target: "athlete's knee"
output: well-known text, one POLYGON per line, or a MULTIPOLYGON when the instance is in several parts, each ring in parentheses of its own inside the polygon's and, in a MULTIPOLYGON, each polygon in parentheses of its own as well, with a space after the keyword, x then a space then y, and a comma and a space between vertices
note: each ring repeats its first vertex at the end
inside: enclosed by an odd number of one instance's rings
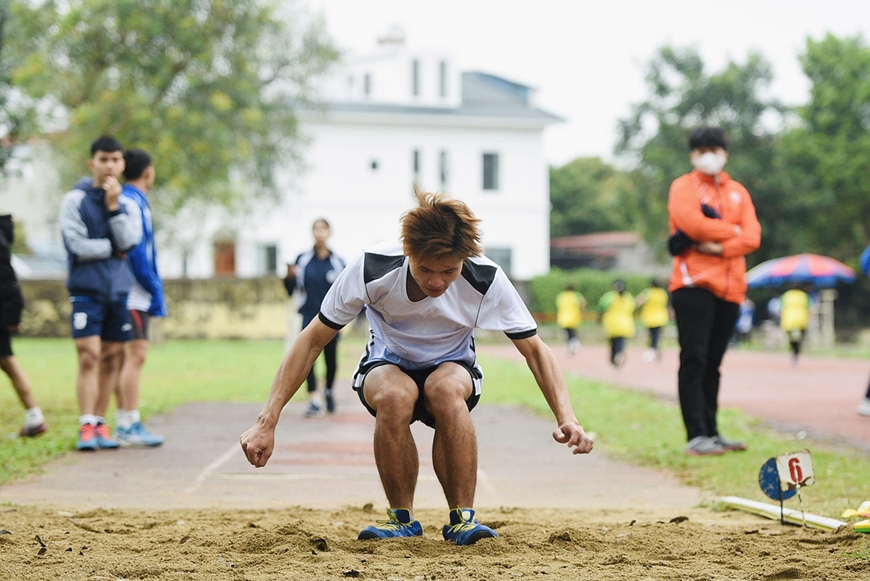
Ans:
POLYGON ((401 383, 391 383, 385 382, 373 387, 366 387, 364 392, 366 401, 378 414, 397 415, 413 415, 414 408, 419 397, 419 393, 415 385, 405 385, 401 383))
POLYGON ((100 357, 100 363, 101 367, 112 369, 115 368, 120 367, 123 355, 123 350, 121 345, 111 345, 103 347, 100 357))
POLYGON ((84 372, 90 371, 97 367, 100 360, 100 354, 94 350, 86 349, 81 349, 78 354, 79 369, 84 372))
POLYGON ((470 395, 470 382, 464 382, 461 378, 451 375, 436 377, 430 377, 426 383, 424 391, 426 407, 437 417, 443 413, 450 414, 468 410, 466 401, 470 395))

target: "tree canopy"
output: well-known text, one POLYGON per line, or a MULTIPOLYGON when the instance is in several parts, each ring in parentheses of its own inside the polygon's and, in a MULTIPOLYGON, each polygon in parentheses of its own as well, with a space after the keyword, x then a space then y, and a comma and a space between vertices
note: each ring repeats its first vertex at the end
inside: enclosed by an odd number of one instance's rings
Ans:
POLYGON ((805 209, 801 219, 802 235, 810 248, 845 260, 858 256, 870 238, 870 189, 867 178, 870 167, 870 49, 860 37, 841 39, 828 35, 819 41, 807 40, 806 49, 800 59, 805 73, 811 82, 810 101, 797 109, 800 124, 783 135, 783 155, 787 163, 790 186, 788 196, 799 199, 805 209))
POLYGON ((634 198, 629 193, 631 187, 630 178, 613 166, 604 162, 599 158, 578 158, 562 167, 550 169, 550 195, 552 207, 551 236, 563 236, 629 229, 633 226, 633 214, 626 202, 634 198))
POLYGON ((190 199, 229 200, 234 196, 231 181, 243 183, 246 197, 273 194, 274 172, 279 165, 291 166, 298 157, 299 136, 295 108, 312 97, 311 80, 322 72, 338 55, 325 34, 321 18, 305 15, 293 5, 254 0, 46 0, 39 2, 14 0, 9 3, 12 26, 8 27, 12 81, 27 98, 30 111, 38 111, 39 123, 30 131, 51 136, 64 180, 70 182, 85 171, 90 142, 102 133, 116 135, 125 146, 149 150, 157 161, 161 208, 172 215, 190 199))
POLYGON ((708 75, 697 49, 665 46, 648 63, 645 77, 649 93, 647 100, 634 106, 630 115, 619 122, 619 138, 616 148, 617 157, 629 170, 636 181, 635 193, 638 197, 633 205, 640 211, 634 218, 635 227, 653 244, 662 249, 668 233, 667 200, 670 183, 678 176, 689 171, 687 138, 690 131, 700 125, 717 125, 723 128, 730 141, 728 171, 749 188, 768 236, 775 229, 770 219, 777 214, 781 190, 778 181, 771 171, 778 163, 776 153, 776 132, 785 109, 779 102, 764 95, 773 77, 770 65, 758 53, 750 53, 743 64, 731 61, 720 71, 708 75))

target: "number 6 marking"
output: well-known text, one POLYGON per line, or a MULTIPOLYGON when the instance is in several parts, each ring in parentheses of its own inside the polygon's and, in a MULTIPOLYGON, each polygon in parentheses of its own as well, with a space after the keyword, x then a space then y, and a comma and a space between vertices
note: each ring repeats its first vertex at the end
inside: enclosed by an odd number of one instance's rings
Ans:
POLYGON ((803 479, 803 472, 800 465, 800 461, 797 457, 788 459, 789 472, 792 480, 796 484, 800 484, 803 479))

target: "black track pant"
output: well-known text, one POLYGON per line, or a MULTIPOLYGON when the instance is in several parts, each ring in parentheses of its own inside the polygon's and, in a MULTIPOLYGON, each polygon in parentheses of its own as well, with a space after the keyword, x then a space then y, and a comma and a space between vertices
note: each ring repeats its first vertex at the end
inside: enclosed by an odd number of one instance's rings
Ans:
POLYGON ((699 288, 683 288, 672 292, 672 304, 675 313, 681 351, 678 377, 679 397, 683 419, 686 427, 688 440, 701 436, 711 437, 718 434, 717 424, 718 398, 721 362, 739 315, 739 305, 719 299, 709 291, 699 288))

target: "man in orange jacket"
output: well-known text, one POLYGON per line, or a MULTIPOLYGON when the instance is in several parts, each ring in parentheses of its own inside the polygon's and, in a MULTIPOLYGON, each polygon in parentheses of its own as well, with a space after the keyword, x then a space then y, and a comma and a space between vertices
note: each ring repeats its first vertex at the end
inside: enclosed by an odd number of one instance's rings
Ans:
POLYGON ((726 137, 719 127, 698 127, 689 136, 690 160, 695 170, 676 179, 671 186, 668 204, 670 231, 687 241, 674 257, 669 289, 677 325, 681 350, 678 380, 680 403, 688 441, 686 453, 692 455, 715 455, 746 448, 744 443, 729 440, 719 434, 716 421, 721 362, 739 315, 739 306, 746 293, 746 266, 744 256, 759 248, 761 232, 754 205, 746 188, 722 170, 728 158, 726 137))

